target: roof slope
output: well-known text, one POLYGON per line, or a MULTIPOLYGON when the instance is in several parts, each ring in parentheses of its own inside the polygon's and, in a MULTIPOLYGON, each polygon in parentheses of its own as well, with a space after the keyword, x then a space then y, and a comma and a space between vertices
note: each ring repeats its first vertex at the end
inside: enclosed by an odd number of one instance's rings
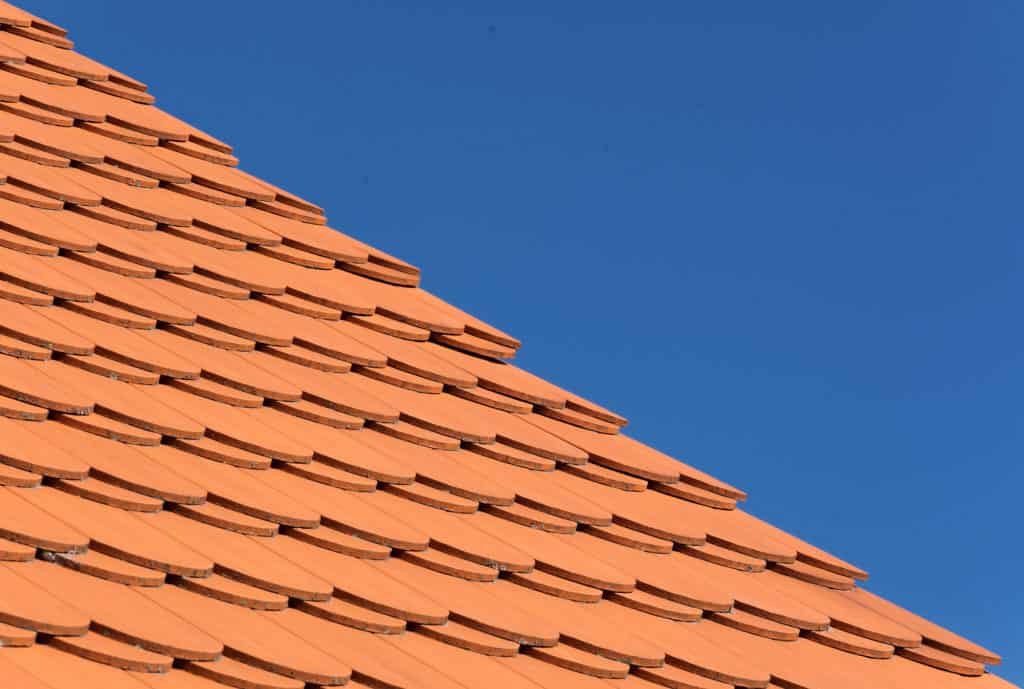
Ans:
POLYGON ((0 517, 0 686, 21 688, 300 689, 305 685, 406 688, 543 687, 579 689, 697 687, 997 689, 1011 686, 984 670, 999 657, 860 588, 866 573, 746 513, 736 505, 746 494, 622 434, 626 420, 507 363, 521 343, 419 288, 419 269, 325 226, 323 209, 240 170, 229 146, 154 107, 146 85, 74 52, 64 30, 0 1, 0 517))

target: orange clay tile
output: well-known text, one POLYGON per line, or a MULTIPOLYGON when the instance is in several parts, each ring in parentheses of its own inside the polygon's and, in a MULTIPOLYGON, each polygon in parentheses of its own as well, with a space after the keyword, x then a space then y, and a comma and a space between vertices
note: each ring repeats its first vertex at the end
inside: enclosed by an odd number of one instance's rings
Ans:
POLYGON ((0 2, 0 173, 0 530, 0 685, 45 689, 74 686, 114 689, 296 689, 313 686, 461 689, 477 686, 575 689, 896 687, 1010 689, 986 668, 1000 657, 858 587, 867 572, 737 508, 746 493, 621 433, 627 419, 508 363, 523 342, 422 289, 420 268, 329 227, 324 209, 242 170, 229 145, 156 108, 145 84, 72 51, 65 29, 0 2))
POLYGON ((286 596, 261 589, 217 574, 206 577, 196 578, 186 577, 178 579, 175 583, 182 588, 222 601, 256 610, 282 610, 288 607, 289 600, 286 596))
POLYGON ((336 598, 326 602, 304 601, 298 603, 293 607, 306 613, 332 622, 375 634, 400 634, 407 628, 404 620, 379 613, 362 606, 336 598))
POLYGON ((175 503, 197 504, 205 500, 207 493, 194 483, 171 472, 151 461, 134 447, 76 429, 66 424, 47 421, 41 424, 32 424, 31 431, 54 447, 61 449, 90 466, 90 476, 144 495, 175 503))
POLYGON ((90 550, 84 553, 56 555, 52 558, 54 562, 74 570, 129 586, 143 586, 154 587, 162 585, 166 578, 166 574, 160 571, 135 565, 121 559, 109 556, 94 550, 90 550))
POLYGON ((150 512, 156 512, 163 508, 164 502, 158 499, 149 497, 91 477, 79 480, 58 480, 47 483, 52 487, 77 496, 127 511, 150 512))
POLYGON ((280 527, 276 523, 253 517, 233 509, 211 502, 206 502, 196 505, 177 504, 173 506, 172 511, 197 521, 222 529, 252 536, 271 537, 278 533, 280 527))
POLYGON ((89 625, 89 618, 77 610, 40 588, 32 578, 38 568, 47 566, 40 562, 0 564, 0 580, 4 584, 0 595, 0 621, 5 623, 39 632, 55 635, 66 635, 79 636, 85 634, 89 625))
POLYGON ((81 637, 55 637, 49 646, 95 662, 125 670, 131 670, 139 672, 161 673, 170 671, 173 658, 141 649, 96 633, 91 632, 81 637))
POLYGON ((481 565, 470 560, 433 549, 429 549, 422 551, 406 551, 400 554, 403 560, 414 564, 450 576, 473 582, 492 582, 498 578, 498 571, 494 568, 481 565))
POLYGON ((508 505, 496 504, 489 504, 484 506, 483 510, 487 513, 520 525, 541 530, 552 533, 571 534, 577 530, 577 522, 565 519, 546 512, 528 507, 518 502, 514 502, 508 505))
POLYGON ((0 395, 11 397, 19 401, 58 412, 83 415, 91 413, 94 407, 94 401, 90 395, 84 395, 76 389, 48 375, 56 362, 48 361, 37 362, 0 355, 0 395))
POLYGON ((203 677, 217 682, 210 687, 218 687, 227 686, 264 689, 302 689, 306 686, 304 682, 260 669, 225 656, 213 662, 190 662, 183 665, 183 670, 189 674, 196 681, 202 681, 203 677))
MULTIPOLYGON (((638 589, 627 593, 613 593, 607 598, 611 602, 622 605, 656 616, 681 622, 697 622, 702 616, 702 611, 697 608, 674 602, 660 596, 654 595, 638 589)), ((711 613, 715 615, 728 613, 711 613)))
MULTIPOLYGON (((322 525, 316 529, 292 529, 286 530, 289 537, 320 548, 355 558, 368 559, 387 559, 392 552, 391 548, 322 525)), ((285 544, 285 541, 278 541, 275 545, 285 544)))

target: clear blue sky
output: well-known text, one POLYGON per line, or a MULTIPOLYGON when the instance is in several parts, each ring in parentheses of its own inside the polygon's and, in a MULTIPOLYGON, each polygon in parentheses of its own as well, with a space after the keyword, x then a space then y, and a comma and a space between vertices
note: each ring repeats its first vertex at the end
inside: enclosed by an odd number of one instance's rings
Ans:
POLYGON ((243 2, 102 0, 22 0, 27 8, 71 27, 82 51, 147 81, 163 107, 233 144, 247 169, 326 206, 334 225, 425 267, 425 286, 525 340, 521 364, 630 417, 634 435, 750 491, 750 510, 872 571, 872 588, 1010 657, 999 674, 1024 683, 1024 595, 1020 497, 1024 482, 1024 378, 1022 168, 1024 157, 1024 4, 1008 0, 945 2, 519 2, 450 4, 328 1, 243 2))

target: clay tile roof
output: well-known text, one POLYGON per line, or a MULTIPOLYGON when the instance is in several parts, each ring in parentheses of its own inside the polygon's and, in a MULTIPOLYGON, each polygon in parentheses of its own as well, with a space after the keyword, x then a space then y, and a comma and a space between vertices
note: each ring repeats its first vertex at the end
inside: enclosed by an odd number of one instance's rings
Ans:
POLYGON ((65 30, 0 0, 0 687, 166 689, 352 687, 765 688, 917 687, 992 689, 1010 686, 987 671, 1000 656, 863 589, 867 572, 743 511, 746 493, 626 435, 626 419, 512 364, 521 341, 421 289, 419 268, 329 227, 322 208, 243 171, 230 146, 159 110, 145 84, 77 53, 65 30))

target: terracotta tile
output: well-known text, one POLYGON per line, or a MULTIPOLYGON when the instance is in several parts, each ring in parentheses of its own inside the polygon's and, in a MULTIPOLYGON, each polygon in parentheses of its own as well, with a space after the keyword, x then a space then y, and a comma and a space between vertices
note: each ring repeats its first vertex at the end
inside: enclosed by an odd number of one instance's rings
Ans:
POLYGON ((53 416, 54 420, 72 427, 101 437, 128 444, 141 446, 150 445, 158 445, 161 439, 160 435, 139 428, 135 426, 123 423, 98 413, 85 416, 73 415, 69 417, 64 415, 53 416))
POLYGON ((409 550, 421 550, 427 548, 428 538, 420 529, 413 527, 363 500, 364 494, 344 491, 277 470, 257 476, 269 486, 290 496, 297 501, 319 511, 322 523, 333 528, 382 545, 409 550))
POLYGON ((158 499, 149 497, 90 477, 82 480, 60 480, 52 481, 48 485, 64 492, 107 505, 128 511, 147 512, 155 512, 163 509, 163 501, 158 499))
MULTIPOLYGON (((581 603, 596 603, 601 600, 603 592, 599 589, 587 586, 536 569, 526 573, 510 573, 504 578, 513 583, 550 595, 581 603)), ((631 596, 636 593, 635 591, 629 594, 621 594, 631 596)), ((612 600, 619 594, 612 594, 612 600)))
POLYGON ((496 580, 499 573, 496 568, 479 564, 470 560, 438 550, 429 548, 423 551, 404 551, 400 555, 404 560, 422 567, 450 576, 474 582, 491 582, 496 580))
POLYGON ((296 401, 302 397, 302 389, 258 366, 263 356, 257 353, 233 352, 203 344, 194 340, 163 332, 153 333, 154 341, 169 351, 173 351, 201 368, 203 378, 256 396, 275 400, 296 401))
POLYGON ((196 313, 162 296, 154 289, 163 284, 163 280, 136 280, 69 260, 59 256, 55 261, 55 265, 60 271, 89 286, 97 292, 100 301, 164 322, 186 325, 192 324, 196 319, 196 313))
POLYGON ((93 411, 93 400, 84 396, 75 389, 61 383, 49 375, 55 361, 33 362, 0 355, 0 395, 12 397, 19 401, 54 411, 75 414, 87 414, 93 411))
POLYGON ((207 491, 208 501, 243 513, 253 517, 287 526, 313 528, 319 524, 319 513, 303 507, 275 490, 269 489, 249 470, 206 459, 173 447, 161 446, 157 448, 141 448, 139 452, 153 461, 201 486, 207 491))
POLYGON ((813 584, 839 590, 852 590, 855 586, 854 579, 831 573, 800 561, 786 564, 778 563, 772 566, 773 571, 813 584))
POLYGON ((172 507, 174 512, 194 520, 219 528, 247 535, 263 537, 272 537, 278 533, 279 527, 277 523, 256 518, 230 508, 211 502, 207 502, 197 505, 191 505, 179 504, 172 507))
POLYGON ((859 588, 846 593, 843 596, 921 635, 925 643, 938 649, 978 663, 997 664, 1001 661, 1000 656, 888 601, 867 590, 859 588))
POLYGON ((38 561, 30 563, 0 564, 0 581, 4 582, 0 596, 0 622, 52 635, 84 635, 89 627, 89 618, 49 593, 36 582, 34 575, 42 567, 48 566, 38 561))
POLYGON ((80 282, 65 275, 59 268, 63 268, 65 260, 59 257, 47 258, 32 256, 0 247, 0 276, 11 282, 55 297, 72 301, 91 301, 95 296, 95 291, 80 282))
POLYGON ((588 415, 577 412, 568 408, 555 409, 539 406, 534 410, 538 413, 564 423, 588 430, 609 435, 613 435, 619 433, 619 426, 605 422, 588 415))
POLYGON ((206 577, 198 578, 183 577, 175 581, 176 585, 187 590, 218 600, 255 610, 277 611, 287 609, 289 600, 287 596, 258 588, 217 574, 206 577))
POLYGON ((651 481, 651 488, 667 495, 693 503, 716 509, 729 510, 735 509, 736 505, 735 499, 717 494, 699 487, 681 481, 671 484, 665 484, 651 481))
POLYGON ((302 298, 289 294, 264 294, 256 294, 256 299, 273 306, 299 315, 331 321, 340 319, 342 313, 335 309, 314 303, 302 298))
POLYGON ((483 528, 485 520, 502 521, 485 514, 461 515, 437 510, 383 491, 359 497, 366 503, 388 514, 396 520, 404 518, 415 524, 419 530, 428 535, 431 546, 438 550, 459 556, 482 565, 508 571, 531 571, 535 565, 534 560, 520 545, 483 528))
POLYGON ((208 598, 173 586, 166 586, 156 590, 147 590, 143 594, 165 609, 174 611, 206 629, 224 644, 227 657, 266 670, 314 684, 331 686, 344 684, 352 672, 347 665, 308 644, 274 621, 276 617, 286 615, 288 611, 274 612, 255 611, 208 598))
POLYGON ((0 2, 0 23, 12 26, 26 27, 31 25, 33 17, 31 14, 7 2, 0 2))
MULTIPOLYGON (((652 615, 681 622, 696 622, 702 617, 701 609, 671 601, 663 597, 654 595, 638 589, 627 593, 614 593, 608 596, 608 601, 621 605, 652 615)), ((712 615, 725 614, 729 613, 712 613, 712 615)))
POLYGON ((264 543, 276 540, 246 536, 207 525, 172 513, 163 512, 153 515, 143 515, 142 519, 149 525, 180 541, 190 548, 208 556, 216 563, 216 572, 251 585, 294 598, 306 600, 325 600, 330 597, 331 587, 321 579, 312 575, 272 552, 264 543))
POLYGON ((283 435, 264 424, 268 414, 277 414, 269 409, 245 409, 224 405, 162 385, 151 392, 155 398, 197 420, 201 418, 206 428, 206 436, 222 443, 227 444, 248 452, 288 462, 310 462, 314 452, 306 445, 283 435))
POLYGON ((159 142, 158 138, 118 126, 108 122, 81 122, 76 125, 87 131, 102 135, 112 139, 132 144, 143 146, 157 146, 159 142))
POLYGON ((169 332, 208 345, 231 351, 242 352, 252 351, 256 348, 254 341, 243 338, 197 323, 186 326, 164 323, 161 328, 169 332))
POLYGON ((324 225, 326 221, 324 217, 318 214, 311 214, 291 204, 283 204, 276 201, 269 202, 255 201, 250 203, 248 207, 256 209, 263 212, 315 225, 324 225))
POLYGON ((411 444, 383 434, 372 432, 354 436, 356 441, 370 447, 415 472, 417 481, 433 487, 449 491, 456 495, 482 503, 508 505, 514 501, 515 493, 506 486, 498 485, 484 476, 458 461, 461 451, 450 453, 437 451, 411 444))
POLYGON ((738 570, 744 572, 760 572, 766 569, 767 564, 764 560, 748 556, 730 549, 709 543, 699 546, 684 546, 677 548, 682 554, 692 556, 714 564, 738 570))
POLYGON ((29 471, 51 478, 84 479, 89 472, 89 465, 45 441, 34 432, 35 427, 44 425, 37 422, 14 421, 10 419, 0 418, 0 431, 3 435, 3 446, 0 450, 0 462, 23 471, 29 471))
POLYGON ((376 489, 378 484, 375 479, 366 477, 343 470, 322 461, 315 460, 308 464, 289 464, 278 467, 279 470, 319 483, 339 489, 360 492, 372 492, 376 489))
POLYGON ((131 513, 78 497, 45 486, 38 489, 24 492, 24 499, 39 509, 43 510, 88 535, 90 542, 90 548, 144 567, 186 576, 201 576, 211 573, 213 565, 211 561, 174 539, 163 534, 151 526, 152 515, 137 512, 131 513))
POLYGON ((307 611, 289 610, 284 613, 282 624, 294 633, 306 639, 311 639, 313 644, 350 665, 353 669, 351 687, 384 687, 399 689, 411 689, 418 686, 424 686, 455 689, 453 684, 437 682, 437 671, 427 664, 422 664, 392 647, 387 641, 404 635, 384 635, 368 633, 312 615, 307 611))
POLYGON ((265 398, 235 388, 215 382, 205 377, 193 380, 167 380, 168 385, 189 393, 232 406, 255 408, 262 407, 265 398))
POLYGON ((428 351, 473 374, 478 380, 480 387, 533 404, 557 408, 564 406, 566 396, 564 391, 532 374, 513 365, 472 356, 434 343, 429 343, 423 346, 428 351))
MULTIPOLYGON (((743 687, 766 687, 770 677, 770 673, 758 663, 756 658, 732 651, 737 647, 731 644, 720 644, 705 637, 702 631, 708 628, 726 628, 721 625, 701 622, 695 624, 677 623, 658 617, 647 615, 623 606, 609 606, 607 614, 608 622, 632 630, 634 634, 649 639, 664 649, 667 663, 706 678, 743 687)), ((780 642, 771 641, 774 645, 780 642)))
POLYGON ((299 400, 292 402, 272 402, 269 406, 275 410, 334 428, 340 429, 357 430, 363 427, 365 422, 362 418, 337 411, 322 405, 304 400, 299 400))
POLYGON ((710 611, 727 611, 731 609, 734 601, 727 587, 714 579, 710 579, 691 569, 680 566, 682 555, 676 553, 660 555, 618 545, 595 537, 589 534, 578 534, 573 542, 576 547, 616 567, 620 570, 636 577, 638 589, 685 605, 710 611))
POLYGON ((391 423, 384 423, 370 422, 369 425, 374 431, 395 437, 408 443, 419 445, 424 447, 446 451, 454 451, 459 449, 461 445, 458 440, 403 421, 398 421, 391 423))
POLYGON ((425 329, 416 327, 381 314, 376 314, 369 316, 351 315, 346 318, 350 323, 373 330, 379 333, 393 337, 413 341, 427 341, 430 336, 430 331, 425 329))
POLYGON ((479 472, 497 482, 508 486, 515 490, 518 502, 528 507, 549 513, 560 518, 580 523, 598 526, 607 526, 612 524, 612 514, 586 499, 547 480, 545 471, 532 471, 498 461, 481 458, 474 466, 479 472))
MULTIPOLYGON (((93 164, 103 163, 104 158, 102 151, 81 140, 73 127, 55 126, 31 119, 29 110, 11 111, 9 107, 6 111, 0 111, 0 131, 13 132, 15 141, 30 149, 59 158, 61 160, 48 160, 43 156, 37 162, 43 165, 54 165, 47 172, 77 181, 78 176, 75 170, 69 166, 69 161, 93 164)), ((22 78, 0 70, 0 94, 4 93, 4 83, 15 79, 28 90, 59 94, 78 90, 43 84, 34 80, 22 78)), ((22 103, 67 117, 76 119, 85 114, 75 109, 67 110, 52 107, 34 99, 22 95, 22 103)))
POLYGON ((94 662, 122 669, 139 672, 162 673, 170 670, 174 658, 147 651, 95 633, 90 633, 79 637, 56 637, 49 643, 52 647, 94 662))
POLYGON ((449 619, 505 639, 528 645, 551 646, 558 642, 558 629, 546 620, 536 617, 502 595, 504 591, 499 591, 500 580, 491 584, 474 583, 451 577, 392 558, 382 562, 369 562, 370 566, 399 579, 424 594, 438 600, 442 600, 450 606, 449 619))
POLYGON ((831 618, 831 626, 849 632, 877 641, 900 647, 918 647, 921 643, 921 636, 912 630, 852 601, 841 592, 805 583, 773 572, 768 571, 759 575, 753 575, 763 579, 767 584, 780 592, 815 608, 831 618))
POLYGON ((95 411, 114 420, 135 426, 155 434, 176 437, 198 439, 204 434, 204 426, 165 405, 153 400, 148 394, 147 386, 138 386, 95 375, 60 361, 52 370, 51 375, 83 392, 91 392, 95 400, 95 411))
POLYGON ((386 642, 421 661, 430 663, 463 686, 492 686, 504 689, 531 689, 535 686, 518 673, 499 662, 517 660, 518 656, 514 659, 483 655, 459 648, 416 634, 407 634, 396 637, 387 638, 386 642))
POLYGON ((821 631, 809 631, 804 634, 806 638, 836 649, 870 658, 887 659, 893 656, 894 650, 893 646, 872 640, 834 628, 821 631))
POLYGON ((373 261, 372 259, 364 263, 358 263, 338 262, 338 268, 364 277, 393 285, 407 287, 418 287, 420 283, 420 275, 396 270, 373 261))
POLYGON ((0 561, 20 562, 31 561, 36 556, 36 550, 34 547, 4 539, 0 539, 0 561))
POLYGON ((138 90, 121 86, 109 80, 98 81, 88 80, 83 80, 79 82, 80 85, 106 94, 115 96, 139 103, 149 105, 155 104, 155 98, 150 94, 138 91, 138 90))
POLYGON ((779 641, 794 641, 802 634, 801 630, 795 627, 770 620, 762 616, 749 613, 739 608, 727 613, 712 613, 707 617, 710 621, 732 627, 748 633, 779 641))
POLYGON ((526 651, 532 656, 541 660, 563 668, 591 676, 612 679, 621 679, 625 678, 630 669, 629 665, 602 657, 564 644, 551 648, 534 648, 526 651))
POLYGON ((552 533, 565 534, 573 534, 577 529, 577 522, 556 516, 552 514, 525 506, 521 503, 516 502, 509 505, 486 505, 483 510, 489 514, 520 525, 552 533))
POLYGON ((391 560, 379 561, 353 558, 291 538, 280 538, 272 540, 272 545, 276 552, 306 567, 318 571, 331 578, 335 597, 405 621, 423 624, 443 624, 448 617, 448 608, 438 604, 412 586, 413 582, 397 577, 393 577, 375 568, 373 563, 386 562, 390 565, 399 564, 391 560))
POLYGON ((50 350, 71 354, 92 354, 94 350, 93 342, 74 333, 57 322, 43 316, 46 311, 6 301, 0 301, 0 314, 2 321, 0 332, 50 350))
POLYGON ((449 645, 487 656, 512 657, 518 653, 520 645, 461 624, 450 621, 444 625, 421 627, 414 632, 449 645))
POLYGON ((9 397, 0 396, 0 416, 16 420, 29 421, 40 421, 44 420, 48 417, 49 411, 45 408, 25 403, 9 397))
POLYGON ((208 437, 194 441, 179 439, 169 442, 171 446, 190 452, 199 456, 247 469, 263 469, 270 468, 272 462, 271 458, 264 455, 253 453, 234 446, 223 443, 208 437))
POLYGON ((194 483, 171 472, 151 460, 136 448, 75 429, 65 424, 47 422, 31 426, 30 430, 51 445, 60 449, 90 466, 90 476, 127 489, 172 503, 197 504, 206 500, 206 492, 194 483))
MULTIPOLYGON (((27 647, 32 646, 36 640, 36 632, 26 629, 9 625, 4 623, 0 623, 0 645, 10 648, 27 647)), ((5 671, 0 668, 0 672, 5 671)))
POLYGON ((42 24, 34 19, 31 27, 21 27, 13 26, 7 28, 7 32, 17 35, 29 37, 36 41, 58 47, 70 50, 74 45, 73 41, 64 37, 64 35, 53 31, 46 24, 42 24), (44 25, 47 28, 39 28, 44 25))
POLYGON ((478 386, 473 388, 459 388, 451 386, 445 390, 454 395, 495 409, 518 414, 527 414, 533 409, 532 405, 478 386))
POLYGON ((40 474, 19 469, 9 465, 0 463, 0 486, 8 486, 18 488, 33 488, 39 486, 42 482, 43 478, 40 474))
POLYGON ((79 531, 41 509, 21 496, 28 495, 28 489, 2 488, 0 494, 0 537, 25 545, 55 552, 83 552, 89 544, 89 539, 79 531))
MULTIPOLYGON (((43 165, 54 167, 66 167, 70 165, 70 160, 65 157, 46 152, 20 140, 13 140, 9 143, 0 143, 0 153, 20 158, 43 165)), ((13 139, 13 135, 4 134, 4 129, 0 128, 0 142, 9 137, 13 139)))
POLYGON ((213 662, 190 662, 183 665, 183 670, 196 676, 208 678, 217 682, 217 686, 243 687, 247 689, 303 689, 306 684, 300 680, 291 678, 254 667, 227 657, 223 657, 213 662))
POLYGON ((404 620, 377 612, 362 606, 336 598, 325 602, 305 601, 297 603, 294 608, 313 616, 322 618, 331 622, 374 634, 399 634, 405 630, 406 624, 404 620))
POLYGON ((647 688, 656 685, 673 689, 724 689, 733 685, 706 678, 671 665, 666 665, 661 668, 639 668, 635 670, 636 676, 646 683, 647 688))
MULTIPOLYGON (((274 214, 262 212, 250 206, 237 209, 229 209, 234 213, 280 236, 285 244, 318 255, 337 260, 358 262, 366 260, 366 253, 354 242, 341 233, 322 227, 318 227, 274 214)), ((245 196, 241 187, 235 187, 233 182, 230 187, 221 189, 245 196)))
POLYGON ((496 659, 496 661, 539 686, 552 687, 564 687, 568 689, 609 689, 609 687, 617 687, 621 689, 653 689, 653 684, 642 687, 635 683, 644 681, 629 673, 624 679, 601 679, 569 670, 522 653, 514 658, 504 659, 496 659))
POLYGON ((471 455, 465 456, 467 460, 473 459, 472 455, 481 455, 487 458, 530 470, 544 472, 553 472, 557 466, 557 461, 544 457, 513 447, 502 442, 494 442, 485 444, 471 443, 464 443, 464 449, 471 455))
POLYGON ((425 394, 440 394, 445 388, 444 384, 401 370, 390 365, 380 367, 370 367, 356 366, 355 372, 366 377, 401 388, 425 394))
MULTIPOLYGON (((103 664, 87 660, 50 646, 37 644, 31 648, 20 649, 18 653, 5 654, 12 666, 37 679, 39 684, 28 683, 20 686, 47 688, 71 686, 93 688, 103 687, 111 689, 140 689, 144 686, 130 676, 125 671, 103 664)), ((7 674, 7 666, 3 672, 7 674)))
POLYGON ((459 514, 471 514, 477 510, 479 505, 475 500, 471 500, 457 496, 446 491, 436 489, 421 483, 413 483, 409 484, 386 484, 383 489, 404 499, 413 501, 432 508, 459 514))
POLYGON ((164 572, 139 566, 94 550, 90 550, 85 553, 54 555, 52 561, 63 566, 86 574, 129 586, 138 586, 155 587, 163 585, 166 577, 164 572))
POLYGON ((328 550, 355 558, 368 559, 387 559, 393 551, 390 547, 377 544, 358 537, 341 532, 326 526, 322 526, 315 529, 286 529, 288 537, 328 550))
MULTIPOLYGON (((41 256, 56 256, 59 252, 59 248, 50 244, 39 242, 16 233, 0 230, 0 246, 19 252, 41 256)), ((4 294, 4 298, 11 299, 17 301, 26 301, 20 295, 26 292, 38 298, 45 298, 44 306, 52 303, 52 298, 20 287, 11 297, 4 294)), ((5 290, 15 287, 9 283, 4 283, 5 290)))
POLYGON ((156 327, 157 321, 149 317, 137 314, 101 301, 91 302, 67 302, 61 305, 62 307, 80 314, 124 328, 143 330, 151 330, 156 327))
POLYGON ((627 491, 636 492, 641 492, 648 487, 648 481, 588 462, 580 465, 563 465, 559 468, 568 473, 600 484, 627 491))
POLYGON ((211 189, 248 199, 259 200, 271 200, 274 194, 263 185, 254 181, 236 170, 187 155, 163 146, 146 152, 151 155, 190 174, 193 183, 205 186, 211 189))

